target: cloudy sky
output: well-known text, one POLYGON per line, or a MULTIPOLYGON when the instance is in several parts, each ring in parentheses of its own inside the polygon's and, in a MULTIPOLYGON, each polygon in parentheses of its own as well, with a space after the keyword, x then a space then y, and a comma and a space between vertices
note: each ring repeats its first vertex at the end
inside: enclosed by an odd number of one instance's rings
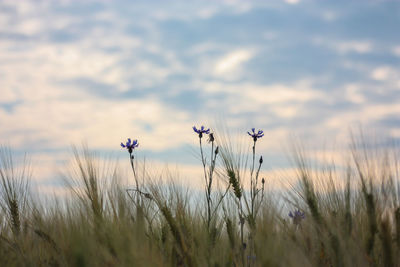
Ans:
POLYGON ((195 125, 215 125, 221 122, 228 128, 244 135, 250 127, 262 128, 266 135, 259 143, 259 150, 266 159, 265 170, 286 166, 281 159, 285 157, 282 145, 295 135, 317 147, 330 142, 345 143, 350 128, 361 126, 365 129, 380 132, 395 140, 400 138, 400 1, 329 1, 295 0, 241 1, 237 0, 203 1, 26 1, 0 0, 0 143, 13 147, 15 154, 27 152, 34 164, 34 176, 39 185, 50 190, 65 161, 71 157, 71 145, 86 142, 92 149, 121 158, 127 156, 118 144, 128 137, 139 139, 140 147, 138 157, 180 165, 184 170, 200 166, 192 152, 198 140, 191 127, 195 125))

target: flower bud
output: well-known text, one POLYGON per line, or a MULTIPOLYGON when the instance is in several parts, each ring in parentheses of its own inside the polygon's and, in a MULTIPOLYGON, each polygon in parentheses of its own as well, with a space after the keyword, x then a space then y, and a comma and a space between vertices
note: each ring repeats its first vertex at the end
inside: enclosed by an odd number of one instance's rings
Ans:
POLYGON ((259 160, 259 161, 260 166, 263 162, 263 157, 261 156, 259 160))
POLYGON ((210 133, 209 135, 208 142, 211 142, 209 143, 214 142, 215 139, 213 133, 210 133))

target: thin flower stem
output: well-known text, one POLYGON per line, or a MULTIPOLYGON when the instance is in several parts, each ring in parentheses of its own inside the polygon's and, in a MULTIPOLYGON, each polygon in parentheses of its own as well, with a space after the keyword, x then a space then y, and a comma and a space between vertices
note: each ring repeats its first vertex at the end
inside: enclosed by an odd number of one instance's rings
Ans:
POLYGON ((210 227, 211 219, 211 188, 212 184, 213 172, 214 168, 215 160, 213 160, 214 145, 214 141, 212 141, 211 154, 211 163, 209 177, 207 188, 207 210, 208 214, 207 223, 208 228, 210 227))
POLYGON ((139 186, 137 178, 136 173, 134 166, 134 158, 132 154, 130 154, 130 162, 131 166, 134 176, 134 178, 136 186, 136 190, 139 190, 139 186))
POLYGON ((208 194, 210 197, 211 191, 212 180, 213 176, 212 178, 214 168, 214 164, 215 164, 213 157, 214 147, 214 141, 212 141, 211 154, 211 163, 209 176, 208 187, 208 194))
POLYGON ((259 166, 256 172, 255 181, 252 198, 251 207, 252 208, 251 211, 252 216, 254 216, 254 219, 256 214, 254 213, 255 203, 259 190, 257 190, 258 180, 260 170, 262 163, 261 161, 259 165, 259 166))
POLYGON ((252 152, 253 153, 252 162, 251 177, 252 179, 255 165, 255 153, 256 141, 252 141, 255 143, 253 143, 252 152))
MULTIPOLYGON (((134 177, 136 188, 136 192, 140 192, 139 184, 138 181, 134 165, 134 157, 131 152, 130 155, 130 162, 134 177)), ((139 203, 139 194, 137 194, 136 202, 139 203)))
POLYGON ((256 185, 254 181, 253 176, 255 164, 255 155, 256 139, 254 139, 252 149, 252 165, 250 178, 251 186, 250 184, 250 189, 251 207, 251 213, 253 214, 254 205, 253 201, 255 194, 255 189, 256 185))
POLYGON ((206 186, 206 192, 205 190, 207 205, 207 226, 209 229, 211 218, 210 193, 210 183, 207 178, 206 165, 202 145, 202 139, 203 138, 199 137, 199 141, 201 156, 203 167, 204 175, 206 186))
POLYGON ((219 200, 219 201, 215 207, 213 212, 212 215, 213 217, 214 215, 217 211, 218 208, 222 201, 225 197, 229 191, 231 185, 229 184, 226 190, 223 195, 222 194, 219 200))
POLYGON ((204 173, 204 175, 206 183, 207 185, 207 177, 206 168, 206 164, 203 152, 202 145, 202 138, 199 138, 200 150, 202 162, 204 173))

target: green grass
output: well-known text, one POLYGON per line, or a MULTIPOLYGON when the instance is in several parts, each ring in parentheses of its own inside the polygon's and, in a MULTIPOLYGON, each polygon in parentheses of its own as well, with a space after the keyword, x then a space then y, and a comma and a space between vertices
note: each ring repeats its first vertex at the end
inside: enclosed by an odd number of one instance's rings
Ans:
MULTIPOLYGON (((207 196, 212 200, 206 200, 203 195, 173 183, 164 183, 136 166, 137 181, 148 181, 140 184, 140 189, 127 191, 120 181, 117 168, 111 165, 102 166, 88 149, 74 150, 75 167, 65 178, 72 197, 44 203, 31 195, 29 186, 30 174, 28 165, 21 169, 15 168, 11 151, 3 147, 0 151, 0 266, 400 266, 400 196, 399 171, 396 155, 387 153, 372 156, 356 143, 352 149, 351 154, 352 161, 346 167, 329 164, 311 168, 304 153, 295 153, 299 180, 288 190, 280 193, 268 190, 268 178, 265 187, 256 176, 258 166, 248 164, 245 155, 231 146, 220 143, 220 157, 217 161, 213 178, 227 187, 210 189, 210 183, 206 184, 207 196), (305 212, 305 219, 296 225, 287 213, 296 209, 305 212), (252 190, 244 185, 253 178, 252 190)), ((200 176, 189 179, 205 179, 200 176)))

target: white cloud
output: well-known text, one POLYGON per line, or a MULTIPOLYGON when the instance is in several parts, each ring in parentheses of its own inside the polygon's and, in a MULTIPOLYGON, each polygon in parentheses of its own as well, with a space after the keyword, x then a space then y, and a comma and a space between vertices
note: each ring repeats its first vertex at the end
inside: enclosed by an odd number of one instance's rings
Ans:
POLYGON ((209 53, 214 52, 219 52, 229 50, 230 46, 225 44, 221 44, 216 42, 205 41, 207 42, 202 42, 195 44, 188 49, 187 51, 189 55, 198 57, 205 56, 209 53))
POLYGON ((361 87, 359 85, 355 84, 350 84, 345 87, 346 97, 348 100, 354 103, 359 104, 364 103, 366 99, 365 99, 364 95, 359 91, 361 91, 361 87))
MULTIPOLYGON (((214 105, 219 106, 223 106, 228 110, 236 114, 244 112, 254 111, 258 111, 263 108, 268 107, 273 107, 277 112, 279 116, 289 117, 295 113, 297 109, 296 104, 301 104, 308 101, 315 100, 324 100, 325 95, 313 87, 313 82, 308 80, 302 80, 289 84, 280 84, 262 85, 245 82, 232 84, 233 83, 215 82, 211 82, 199 83, 199 87, 203 88, 205 94, 210 94, 225 93, 226 97, 223 103, 216 101, 214 105), (288 105, 292 107, 282 114, 278 111, 283 109, 288 105)), ((209 104, 213 104, 212 100, 209 104)))
POLYGON ((381 66, 373 69, 370 74, 370 77, 375 80, 383 82, 386 86, 385 90, 391 90, 395 89, 396 90, 400 89, 400 69, 398 69, 388 66, 381 66))
MULTIPOLYGON (((3 103, 5 103, 14 102, 18 100, 17 94, 15 92, 12 88, 4 87, 6 88, 2 88, 2 91, 0 95, 0 104, 3 103)), ((4 78, 3 82, 8 79, 6 76, 5 79, 4 78)))
POLYGON ((323 95, 317 90, 310 88, 308 84, 303 82, 298 83, 293 85, 293 87, 286 85, 281 84, 277 84, 269 86, 265 86, 253 88, 245 91, 245 95, 253 101, 251 102, 257 102, 265 104, 272 104, 296 102, 304 102, 309 101, 315 99, 322 98, 323 95))
POLYGON ((236 50, 238 51, 231 52, 227 54, 217 61, 215 65, 215 71, 217 75, 223 75, 230 74, 239 69, 243 63, 247 62, 249 60, 253 57, 253 53, 251 51, 247 50, 236 50))
POLYGON ((151 5, 142 5, 137 9, 146 10, 143 12, 146 16, 140 16, 143 14, 137 14, 143 19, 159 20, 161 21, 172 20, 191 21, 194 19, 209 19, 221 13, 236 14, 240 14, 248 12, 254 8, 265 5, 264 1, 251 1, 226 0, 222 1, 193 1, 185 3, 178 1, 160 2, 157 6, 151 5))
POLYGON ((339 111, 333 116, 325 121, 324 127, 331 129, 335 129, 337 132, 345 126, 348 127, 360 125, 372 125, 376 122, 388 116, 394 116, 400 113, 400 106, 396 103, 377 103, 373 104, 365 105, 360 108, 361 109, 344 111, 339 111))
POLYGON ((8 126, 1 130, 0 135, 3 140, 9 140, 11 145, 20 148, 24 148, 27 142, 32 143, 31 148, 64 148, 72 144, 78 144, 83 140, 87 140, 96 148, 116 148, 122 140, 128 137, 138 138, 145 149, 162 150, 178 146, 186 141, 191 142, 190 135, 181 135, 181 129, 190 128, 189 118, 187 114, 173 107, 169 107, 156 98, 145 98, 134 100, 110 100, 99 98, 83 93, 78 93, 71 90, 71 94, 61 94, 53 99, 45 97, 46 90, 36 90, 39 95, 44 95, 43 97, 30 101, 28 97, 23 100, 24 104, 16 106, 12 113, 0 113, 0 121, 8 126), (149 134, 143 125, 150 125, 154 128, 149 134))
POLYGON ((198 16, 203 19, 208 19, 214 16, 218 11, 218 9, 214 6, 211 6, 203 8, 198 11, 198 16))
POLYGON ((378 67, 372 70, 371 74, 371 78, 375 80, 381 81, 392 80, 400 78, 400 71, 388 66, 380 66, 382 67, 378 67))
POLYGON ((400 56, 400 46, 397 46, 393 47, 392 51, 394 55, 398 56, 399 58, 400 56))
POLYGON ((341 54, 354 53, 362 54, 366 54, 372 52, 374 48, 374 44, 370 41, 360 40, 344 40, 346 41, 338 40, 328 40, 324 37, 318 37, 313 39, 313 43, 317 45, 324 46, 336 51, 341 54))
POLYGON ((364 41, 352 41, 348 42, 340 42, 334 46, 338 47, 337 48, 339 52, 343 53, 354 52, 362 54, 371 52, 373 48, 372 44, 370 42, 364 41))
POLYGON ((22 21, 19 24, 18 22, 14 28, 14 31, 18 33, 29 35, 33 35, 39 33, 42 29, 43 25, 42 23, 43 21, 37 18, 33 19, 30 19, 22 21))
POLYGON ((276 105, 270 106, 270 109, 278 116, 282 118, 287 118, 285 119, 291 118, 295 118, 298 113, 300 109, 299 105, 291 104, 284 104, 280 105, 276 105))
MULTIPOLYGON (((264 27, 258 32, 259 42, 251 38, 241 47, 218 38, 203 39, 197 44, 187 44, 185 32, 176 27, 178 39, 170 43, 164 39, 164 28, 172 25, 162 23, 167 20, 196 22, 196 27, 208 24, 203 21, 220 14, 231 15, 247 12, 259 6, 289 8, 282 0, 272 1, 267 4, 263 1, 224 0, 218 3, 197 1, 182 5, 180 1, 161 4, 157 7, 142 2, 129 8, 129 17, 120 16, 117 9, 107 7, 84 16, 65 12, 54 12, 51 2, 36 3, 9 1, 9 5, 15 5, 18 14, 0 12, 0 23, 8 33, 29 35, 31 39, 25 41, 4 37, 0 43, 0 62, 7 62, 0 66, 1 89, 0 103, 18 103, 10 112, 0 108, 0 123, 7 126, 0 129, 0 138, 21 149, 27 148, 39 150, 49 148, 63 150, 71 144, 78 144, 83 140, 88 141, 90 147, 104 149, 119 149, 118 144, 127 137, 139 138, 140 148, 158 151, 171 149, 186 143, 193 143, 194 136, 190 129, 194 121, 203 122, 225 111, 227 125, 240 129, 249 125, 270 125, 271 129, 266 129, 268 140, 259 144, 260 149, 270 149, 281 153, 281 144, 288 140, 291 132, 303 130, 313 140, 338 134, 350 125, 360 122, 369 123, 400 113, 396 103, 382 104, 378 100, 366 99, 368 92, 380 93, 400 87, 400 74, 396 67, 375 65, 375 61, 354 60, 346 62, 346 66, 382 83, 365 86, 361 83, 340 85, 340 81, 325 81, 319 84, 313 79, 304 78, 293 82, 282 81, 266 84, 248 81, 244 67, 253 58, 260 56, 257 49, 279 53, 279 41, 292 42, 286 35, 285 28, 269 29, 264 27), (162 95, 175 96, 184 90, 200 90, 203 112, 195 105, 189 113, 182 110, 172 101, 163 99, 150 88, 166 88, 162 95), (52 41, 54 31, 61 32, 66 30, 78 38, 72 42, 52 41), (133 88, 142 90, 140 96, 123 99, 112 98, 133 88), (197 77, 183 85, 179 82, 166 84, 169 76, 180 77, 197 77), (343 99, 355 104, 350 111, 339 107, 334 111, 332 106, 343 99), (89 91, 76 80, 83 80, 104 85, 103 92, 92 86, 89 91), (327 93, 318 88, 325 85, 336 87, 327 93), (321 107, 324 103, 331 104, 328 111, 321 107), (246 117, 251 112, 253 118, 246 117)), ((325 37, 314 40, 316 44, 335 51, 346 61, 348 54, 357 53, 361 57, 379 47, 375 40, 330 40, 325 37)), ((48 157, 41 155, 38 159, 38 172, 49 178, 56 169, 52 169, 51 157, 61 159, 66 156, 52 152, 48 157)), ((327 11, 318 14, 328 21, 335 21, 339 13, 327 11)), ((198 176, 192 172, 197 166, 186 165, 181 168, 191 176, 198 176)), ((392 54, 400 57, 400 46, 390 45, 392 54)), ((287 58, 274 56, 274 62, 287 62, 287 58)), ((338 69, 323 70, 334 76, 338 69)), ((287 0, 287 4, 299 4, 299 0, 287 0)), ((398 131, 392 130, 392 136, 398 136, 398 131)), ((75 5, 74 0, 63 5, 75 5)))
POLYGON ((292 5, 300 3, 300 0, 284 0, 284 2, 286 2, 288 4, 294 4, 292 5))
POLYGON ((326 21, 331 22, 335 21, 338 17, 338 14, 333 11, 329 10, 327 11, 322 12, 322 18, 326 21))

